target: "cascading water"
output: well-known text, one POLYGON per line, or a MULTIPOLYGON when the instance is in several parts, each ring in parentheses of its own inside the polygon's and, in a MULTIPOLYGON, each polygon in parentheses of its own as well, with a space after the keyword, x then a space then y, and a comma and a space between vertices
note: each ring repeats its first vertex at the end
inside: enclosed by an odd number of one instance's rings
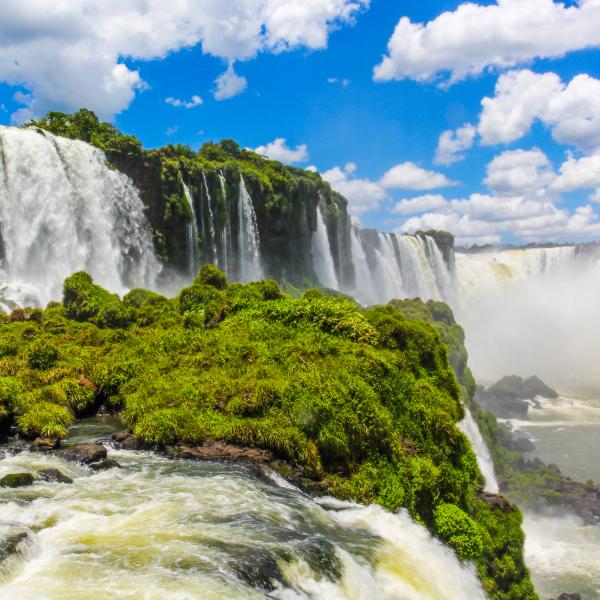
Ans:
POLYGON ((260 252, 260 241, 257 220, 251 198, 247 190, 243 176, 240 175, 240 183, 238 203, 238 240, 239 262, 239 279, 243 281, 259 280, 262 276, 262 270, 260 252))
POLYGON ((210 247, 209 252, 210 258, 214 263, 218 263, 217 248, 217 241, 215 229, 215 222, 212 205, 212 200, 207 181, 206 175, 203 171, 202 175, 203 177, 203 182, 206 198, 208 217, 208 232, 210 235, 210 247))
MULTIPOLYGON (((26 451, 15 454, 6 446, 7 457, 0 462, 0 474, 56 468, 75 480, 72 485, 39 481, 25 490, 0 488, 0 534, 13 541, 14 551, 0 567, 0 597, 29 599, 112 598, 238 600, 400 600, 486 600, 473 568, 462 564, 451 552, 404 512, 392 514, 376 506, 367 507, 326 498, 315 501, 275 475, 259 477, 244 467, 207 462, 171 461, 151 453, 109 449, 110 457, 119 461, 123 468, 97 472, 53 455, 26 451)), ((81 424, 72 432, 72 441, 93 441, 103 427, 97 420, 81 424)))
POLYGON ((159 265, 154 255, 151 233, 138 192, 127 176, 108 168, 102 151, 82 142, 60 138, 39 130, 0 127, 0 225, 3 261, 0 276, 0 304, 5 308, 29 304, 45 305, 50 300, 60 298, 63 280, 75 271, 87 270, 101 286, 120 293, 130 286, 154 287, 159 265))
POLYGON ((479 468, 485 480, 485 491, 495 493, 499 493, 499 485, 495 474, 493 462, 489 450, 475 421, 469 409, 465 406, 465 417, 459 424, 459 428, 469 439, 476 455, 479 468))
POLYGON ((337 289, 339 287, 327 229, 325 224, 320 206, 317 209, 317 227, 312 238, 312 244, 313 264, 320 283, 326 288, 337 289))
MULTIPOLYGON (((228 277, 232 277, 231 268, 231 220, 227 217, 223 222, 220 235, 221 241, 221 263, 223 271, 228 277)), ((221 171, 218 176, 219 180, 223 204, 228 207, 228 201, 225 177, 221 171)))
POLYGON ((190 223, 188 225, 188 260, 190 273, 193 277, 195 275, 198 267, 198 234, 197 219, 193 197, 189 188, 182 178, 181 182, 183 187, 184 193, 190 207, 191 213, 190 223))

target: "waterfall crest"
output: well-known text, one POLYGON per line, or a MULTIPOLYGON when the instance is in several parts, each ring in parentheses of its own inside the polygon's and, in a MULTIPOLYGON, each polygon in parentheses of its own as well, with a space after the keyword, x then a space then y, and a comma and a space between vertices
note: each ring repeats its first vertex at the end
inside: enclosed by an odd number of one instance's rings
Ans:
POLYGON ((154 287, 160 266, 154 255, 152 237, 139 194, 130 179, 117 171, 109 169, 102 151, 82 142, 61 138, 40 130, 0 127, 0 226, 3 258, 0 270, 0 304, 6 308, 27 304, 42 305, 53 299, 60 298, 63 280, 75 271, 87 270, 98 283, 113 291, 122 293, 126 288, 136 286, 154 287))
POLYGON ((320 283, 326 288, 339 289, 338 279, 336 274, 334 261, 332 256, 329 237, 322 213, 320 205, 317 209, 317 226, 312 238, 312 251, 314 268, 320 283))
POLYGON ((191 210, 191 218, 188 227, 188 261, 191 276, 195 276, 198 266, 198 236, 197 217, 194 203, 194 199, 188 186, 182 179, 181 181, 185 195, 191 210))
POLYGON ((238 236, 239 258, 239 279, 242 281, 250 281, 259 279, 263 276, 261 264, 260 249, 260 241, 257 220, 256 216, 250 195, 247 190, 243 176, 240 175, 240 183, 238 203, 238 236))

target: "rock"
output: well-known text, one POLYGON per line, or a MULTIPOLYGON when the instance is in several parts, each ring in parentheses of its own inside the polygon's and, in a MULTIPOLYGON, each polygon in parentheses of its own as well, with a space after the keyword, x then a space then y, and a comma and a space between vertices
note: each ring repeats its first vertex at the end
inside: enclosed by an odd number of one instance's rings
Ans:
POLYGON ((477 497, 484 501, 492 508, 498 509, 507 514, 515 511, 514 507, 509 500, 507 500, 504 496, 500 494, 496 494, 488 492, 483 492, 477 495, 477 497))
POLYGON ((58 449, 60 445, 60 440, 52 438, 36 437, 30 447, 30 451, 48 452, 49 451, 58 449))
POLYGON ((102 471, 107 470, 113 468, 123 468, 115 459, 106 458, 100 462, 90 464, 90 468, 95 471, 102 471))
POLYGON ((182 445, 166 447, 165 452, 170 458, 177 458, 201 460, 232 461, 243 461, 258 464, 264 464, 273 461, 274 457, 270 451, 257 448, 242 447, 220 441, 212 440, 206 440, 202 446, 190 446, 182 445))
POLYGON ((48 468, 37 471, 37 476, 42 480, 48 482, 53 482, 69 484, 73 484, 73 479, 72 479, 57 469, 52 468, 48 468))
POLYGON ((562 593, 558 598, 557 600, 582 600, 581 594, 577 593, 570 593, 572 594, 566 593, 562 593))
POLYGON ((5 475, 0 481, 0 487, 9 487, 14 488, 28 486, 32 485, 34 481, 34 476, 30 473, 16 473, 5 475))
POLYGON ((107 456, 107 450, 103 445, 93 444, 77 444, 72 446, 56 451, 57 455, 66 460, 77 462, 89 465, 104 460, 107 456))
POLYGON ((23 532, 14 533, 3 538, 0 542, 0 563, 12 555, 16 554, 20 551, 23 544, 28 540, 29 536, 27 532, 23 531, 23 532))
POLYGON ((141 443, 134 435, 127 431, 123 431, 112 435, 111 439, 115 447, 121 449, 134 450, 141 449, 143 445, 141 443))
POLYGON ((529 439, 525 438, 514 438, 512 442, 512 449, 521 452, 531 452, 535 450, 535 446, 529 439))

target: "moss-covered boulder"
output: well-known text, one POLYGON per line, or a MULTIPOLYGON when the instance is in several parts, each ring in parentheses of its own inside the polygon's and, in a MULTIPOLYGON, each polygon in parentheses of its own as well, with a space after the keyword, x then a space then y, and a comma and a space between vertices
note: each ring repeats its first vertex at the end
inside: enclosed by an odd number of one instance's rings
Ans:
POLYGON ((28 486, 32 485, 34 481, 34 476, 30 473, 15 473, 11 474, 7 474, 0 479, 0 487, 6 487, 15 488, 28 486))

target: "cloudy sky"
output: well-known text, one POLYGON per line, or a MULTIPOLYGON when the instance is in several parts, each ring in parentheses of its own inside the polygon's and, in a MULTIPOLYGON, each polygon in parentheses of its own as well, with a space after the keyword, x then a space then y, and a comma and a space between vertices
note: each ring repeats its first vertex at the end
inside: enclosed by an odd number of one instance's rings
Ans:
POLYGON ((274 159, 318 171, 348 198, 351 212, 364 226, 401 231, 434 228, 450 230, 464 243, 600 239, 600 1, 502 0, 463 3, 447 0, 104 0, 0 0, 0 124, 17 124, 51 110, 74 110, 85 105, 153 148, 173 141, 197 147, 206 141, 229 137, 274 159))

